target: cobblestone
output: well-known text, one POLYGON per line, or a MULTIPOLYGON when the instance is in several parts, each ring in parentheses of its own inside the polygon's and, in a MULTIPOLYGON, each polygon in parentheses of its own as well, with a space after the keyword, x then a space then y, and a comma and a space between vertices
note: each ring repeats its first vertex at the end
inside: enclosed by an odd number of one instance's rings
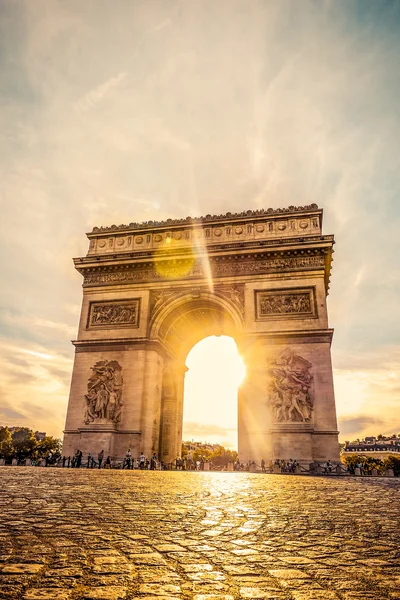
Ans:
POLYGON ((400 556, 398 527, 400 520, 400 482, 396 479, 361 479, 319 478, 238 473, 198 473, 110 471, 1 467, 0 475, 0 599, 37 600, 215 600, 400 600, 400 556))

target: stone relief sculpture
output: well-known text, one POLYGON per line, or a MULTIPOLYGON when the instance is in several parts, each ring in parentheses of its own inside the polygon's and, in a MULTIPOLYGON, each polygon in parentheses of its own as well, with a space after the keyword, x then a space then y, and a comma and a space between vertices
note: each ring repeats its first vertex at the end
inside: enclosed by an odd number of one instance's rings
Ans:
POLYGON ((312 313, 313 311, 311 303, 310 293, 279 293, 275 294, 265 293, 266 294, 261 293, 259 303, 259 317, 286 314, 293 314, 312 313))
POLYGON ((242 313, 244 310, 244 285, 236 285, 234 286, 223 286, 215 288, 217 292, 219 291, 223 295, 225 295, 229 297, 231 301, 235 303, 240 309, 242 313))
POLYGON ((313 377, 310 372, 312 364, 300 356, 295 354, 291 349, 287 348, 277 356, 270 369, 270 380, 269 387, 268 402, 274 421, 279 423, 296 422, 303 422, 307 423, 311 421, 314 403, 313 391, 312 389, 313 377))
POLYGON ((92 368, 92 374, 88 381, 88 390, 85 396, 87 405, 84 417, 85 424, 90 424, 97 420, 108 421, 115 423, 119 423, 123 404, 122 399, 122 385, 123 381, 122 374, 122 368, 116 360, 110 361, 98 361, 92 368))
POLYGON ((109 325, 125 325, 130 324, 136 326, 138 323, 138 307, 139 301, 137 300, 130 303, 124 303, 120 304, 113 302, 114 303, 98 304, 96 303, 91 305, 90 322, 90 326, 109 325))
MULTIPOLYGON (((274 258, 250 261, 237 261, 230 263, 225 262, 221 263, 210 261, 211 273, 213 277, 234 276, 249 274, 266 273, 278 271, 323 268, 325 264, 325 259, 323 255, 307 257, 292 257, 274 258)), ((170 278, 182 279, 182 268, 172 266, 161 275, 153 266, 138 266, 137 268, 129 270, 110 272, 92 272, 85 274, 84 287, 106 284, 124 284, 150 281, 161 281, 170 278)), ((200 262, 195 262, 184 277, 186 279, 205 277, 206 273, 200 262)))

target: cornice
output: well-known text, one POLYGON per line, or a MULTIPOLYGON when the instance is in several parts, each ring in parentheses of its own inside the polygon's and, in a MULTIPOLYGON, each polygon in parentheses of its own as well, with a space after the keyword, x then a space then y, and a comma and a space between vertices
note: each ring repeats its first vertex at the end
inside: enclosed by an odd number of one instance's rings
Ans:
POLYGON ((114 263, 118 261, 130 262, 134 261, 153 260, 176 257, 189 257, 206 255, 210 257, 216 254, 239 252, 250 252, 259 249, 267 248, 272 251, 275 247, 280 250, 283 248, 295 248, 298 246, 305 248, 309 246, 328 247, 332 247, 335 243, 333 235, 317 235, 311 236, 275 239, 270 240, 237 242, 210 245, 205 248, 198 249, 194 252, 192 248, 177 248, 142 251, 123 252, 107 253, 95 255, 88 255, 84 257, 78 257, 73 259, 75 267, 80 270, 81 265, 85 265, 91 263, 95 264, 107 262, 114 263))
POLYGON ((331 327, 326 329, 294 330, 286 330, 257 333, 249 333, 241 334, 237 339, 239 350, 243 350, 249 347, 254 343, 263 339, 268 340, 268 344, 278 345, 279 344, 288 343, 289 339, 293 343, 327 343, 331 344, 334 331, 331 327))
POLYGON ((145 350, 147 351, 152 350, 157 352, 167 359, 171 359, 172 355, 166 348, 164 344, 159 339, 139 338, 104 338, 100 339, 89 339, 73 340, 72 343, 75 347, 75 353, 98 352, 126 351, 145 350))
POLYGON ((206 224, 218 223, 222 221, 231 221, 239 219, 281 215, 288 216, 291 214, 296 215, 303 213, 314 212, 318 212, 322 214, 322 209, 319 209, 317 203, 304 206, 290 206, 286 208, 273 208, 254 210, 249 210, 236 213, 227 212, 226 214, 214 215, 209 214, 199 217, 193 217, 189 216, 185 218, 175 219, 169 219, 158 221, 133 222, 126 226, 126 224, 96 227, 88 234, 88 237, 93 237, 97 234, 103 233, 134 230, 156 229, 164 227, 188 225, 206 224))

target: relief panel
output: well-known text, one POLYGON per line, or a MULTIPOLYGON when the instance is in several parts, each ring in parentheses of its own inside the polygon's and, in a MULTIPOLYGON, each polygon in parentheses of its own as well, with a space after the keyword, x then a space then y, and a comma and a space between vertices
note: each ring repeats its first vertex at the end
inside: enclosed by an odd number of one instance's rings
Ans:
POLYGON ((265 291, 259 291, 255 290, 255 308, 256 320, 261 321, 272 319, 305 318, 318 318, 316 303, 314 286, 307 288, 293 288, 265 291))
POLYGON ((110 361, 104 360, 96 363, 92 368, 92 374, 88 381, 87 388, 87 394, 85 394, 86 404, 86 408, 84 416, 84 422, 88 425, 92 423, 105 423, 110 422, 116 424, 120 421, 122 407, 123 403, 122 398, 122 386, 123 382, 122 373, 122 369, 118 362, 114 360, 110 361))
POLYGON ((311 373, 312 364, 289 348, 287 348, 276 356, 269 369, 269 374, 268 397, 267 403, 271 412, 273 419, 276 423, 309 423, 312 419, 314 404, 313 377, 311 373))
POLYGON ((140 297, 132 300, 100 302, 91 302, 89 308, 87 328, 96 328, 125 327, 138 327, 140 315, 140 297))

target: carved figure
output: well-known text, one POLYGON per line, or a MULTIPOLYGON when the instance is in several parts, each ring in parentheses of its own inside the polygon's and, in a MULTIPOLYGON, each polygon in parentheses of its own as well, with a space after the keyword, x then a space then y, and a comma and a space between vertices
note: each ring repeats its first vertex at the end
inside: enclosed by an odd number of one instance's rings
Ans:
MULTIPOLYGON (((289 257, 260 259, 256 256, 254 261, 240 261, 229 263, 210 260, 211 273, 213 277, 234 276, 243 274, 262 273, 289 270, 311 269, 324 267, 325 263, 324 255, 305 257, 289 257)), ((84 287, 95 286, 100 284, 131 283, 150 280, 156 281, 172 278, 182 279, 182 272, 180 268, 165 268, 162 274, 158 272, 154 265, 150 267, 144 265, 140 265, 132 270, 109 272, 98 272, 85 274, 84 287)), ((204 277, 205 272, 201 262, 197 261, 185 275, 185 279, 204 277)))
POLYGON ((270 294, 262 295, 260 301, 260 316, 268 316, 273 315, 297 313, 299 314, 312 312, 312 308, 309 293, 300 293, 284 294, 280 293, 275 295, 270 294))
POLYGON ((131 304, 123 304, 111 303, 103 305, 93 305, 91 315, 91 319, 90 324, 93 326, 99 325, 120 324, 130 324, 137 325, 137 308, 138 302, 136 301, 131 304))
POLYGON ((274 419, 277 422, 310 422, 314 405, 312 389, 313 377, 310 372, 312 364, 300 356, 295 354, 291 349, 287 348, 276 358, 269 372, 270 378, 268 399, 268 403, 274 419))
POLYGON ((92 374, 88 381, 88 391, 85 396, 87 405, 84 417, 84 422, 88 424, 93 422, 97 419, 106 419, 115 423, 120 420, 122 403, 122 371, 121 367, 117 361, 105 361, 98 361, 92 368, 92 374))

